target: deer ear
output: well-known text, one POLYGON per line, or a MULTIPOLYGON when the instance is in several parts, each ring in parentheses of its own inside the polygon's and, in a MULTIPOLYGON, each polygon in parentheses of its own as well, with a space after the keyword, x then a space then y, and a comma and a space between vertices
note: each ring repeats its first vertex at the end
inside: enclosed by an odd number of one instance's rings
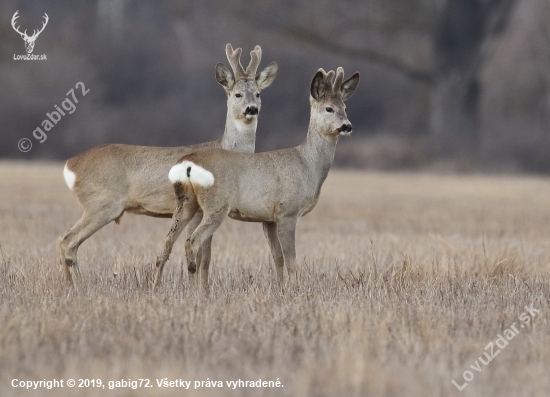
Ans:
POLYGON ((221 63, 217 63, 216 68, 216 79, 218 83, 227 89, 230 90, 233 86, 235 82, 234 76, 232 72, 221 63))
POLYGON ((314 76, 311 85, 310 92, 312 97, 317 101, 324 95, 325 91, 325 78, 324 74, 320 69, 314 76))
POLYGON ((262 90, 270 86, 274 81, 277 74, 278 68, 278 64, 275 62, 271 62, 261 73, 257 75, 255 79, 257 83, 259 89, 262 90))
POLYGON ((360 76, 358 72, 356 72, 348 79, 342 83, 341 88, 341 98, 344 102, 345 101, 350 97, 351 97, 357 88, 357 87, 359 83, 360 76))

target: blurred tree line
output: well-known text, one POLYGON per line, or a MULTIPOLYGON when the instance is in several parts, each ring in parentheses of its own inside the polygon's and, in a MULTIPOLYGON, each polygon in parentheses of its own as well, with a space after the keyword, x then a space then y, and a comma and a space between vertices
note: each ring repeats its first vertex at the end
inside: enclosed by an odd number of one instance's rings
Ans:
POLYGON ((354 126, 354 134, 340 143, 335 163, 345 166, 381 168, 419 168, 431 164, 541 172, 550 172, 550 28, 546 22, 550 14, 549 0, 353 0, 308 2, 304 0, 160 0, 156 1, 138 0, 3 0, 0 4, 0 157, 64 159, 99 143, 119 142, 146 145, 184 145, 218 138, 222 133, 225 120, 225 95, 214 79, 214 65, 220 61, 226 63, 224 47, 227 42, 243 48, 243 62, 248 62, 248 52, 258 43, 263 49, 262 66, 275 59, 280 65, 276 82, 262 94, 263 103, 257 137, 257 150, 267 150, 294 145, 304 140, 309 115, 308 86, 316 68, 333 69, 342 65, 347 73, 362 72, 362 83, 347 109, 354 126), (62 118, 48 133, 43 144, 34 139, 31 132, 66 98, 66 93, 81 80, 90 91, 86 97, 80 97, 75 112, 62 118), (45 11, 49 16, 49 24, 37 39, 34 54, 47 54, 47 61, 16 61, 13 54, 25 54, 22 38, 11 28, 11 18, 17 9, 22 30, 39 28, 45 11), (31 152, 21 154, 16 143, 26 137, 34 143, 31 152))

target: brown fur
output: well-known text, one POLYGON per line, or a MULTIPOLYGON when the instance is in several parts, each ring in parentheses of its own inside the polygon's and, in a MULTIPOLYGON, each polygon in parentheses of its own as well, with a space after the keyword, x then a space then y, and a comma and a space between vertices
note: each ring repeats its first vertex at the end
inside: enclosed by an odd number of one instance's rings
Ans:
MULTIPOLYGON (((257 94, 272 83, 276 75, 277 65, 273 62, 255 77, 256 70, 261 59, 261 48, 257 46, 252 52, 250 64, 243 75, 240 69, 232 72, 220 63, 216 67, 216 79, 226 90, 228 107, 224 134, 220 140, 191 146, 171 147, 154 147, 114 144, 96 146, 68 160, 66 167, 76 175, 73 190, 83 208, 83 214, 80 220, 59 239, 60 261, 65 267, 68 278, 72 281, 70 266, 77 274, 77 249, 84 241, 98 230, 113 220, 118 223, 124 212, 128 212, 156 217, 171 217, 176 204, 172 187, 167 178, 170 168, 182 156, 198 150, 209 148, 222 148, 239 151, 254 151, 257 122, 257 114, 251 116, 245 111, 249 107, 256 107, 259 113, 261 102, 257 94)), ((229 43, 226 47, 226 54, 232 65, 237 61, 240 65, 240 49, 234 50, 229 43)))

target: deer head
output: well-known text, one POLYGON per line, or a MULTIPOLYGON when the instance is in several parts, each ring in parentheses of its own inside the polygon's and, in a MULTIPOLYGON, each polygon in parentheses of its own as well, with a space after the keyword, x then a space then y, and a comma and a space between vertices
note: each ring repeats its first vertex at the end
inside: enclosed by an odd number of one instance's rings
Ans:
POLYGON ((359 82, 359 73, 355 73, 348 79, 344 81, 344 73, 343 68, 339 67, 336 72, 332 71, 326 72, 322 69, 317 72, 312 80, 310 92, 311 96, 310 100, 311 106, 311 120, 319 127, 316 130, 326 136, 336 138, 342 135, 349 135, 352 130, 352 126, 347 117, 346 112, 346 108, 344 103, 355 91, 359 82))
POLYGON ((216 66, 216 79, 219 84, 223 86, 228 96, 228 114, 232 117, 246 124, 256 121, 261 107, 260 93, 262 89, 266 88, 271 85, 277 74, 278 66, 276 62, 270 63, 261 73, 257 74, 257 70, 261 60, 262 52, 260 46, 256 46, 250 53, 251 59, 249 65, 244 69, 240 60, 242 52, 241 47, 234 50, 231 44, 226 44, 226 54, 232 71, 219 62, 216 66))
POLYGON ((38 36, 44 29, 48 22, 49 18, 46 12, 43 17, 45 20, 41 29, 39 30, 33 30, 33 34, 29 37, 26 33, 26 30, 22 33, 16 25, 16 19, 19 18, 18 11, 13 15, 11 23, 14 30, 19 33, 25 42, 25 47, 28 54, 31 54, 33 51, 36 39, 38 36))

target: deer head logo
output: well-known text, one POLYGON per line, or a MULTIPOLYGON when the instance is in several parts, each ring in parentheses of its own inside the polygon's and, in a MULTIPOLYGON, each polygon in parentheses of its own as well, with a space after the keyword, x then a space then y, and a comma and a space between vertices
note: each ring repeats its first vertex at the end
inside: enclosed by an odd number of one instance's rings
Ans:
POLYGON ((23 32, 20 31, 18 26, 16 26, 16 19, 19 18, 18 11, 13 15, 11 23, 14 30, 19 33, 25 42, 25 47, 28 54, 31 54, 33 51, 36 39, 38 36, 44 29, 48 22, 49 18, 46 12, 43 17, 45 20, 41 29, 37 31, 38 30, 33 30, 33 34, 29 37, 26 33, 27 29, 23 32))

